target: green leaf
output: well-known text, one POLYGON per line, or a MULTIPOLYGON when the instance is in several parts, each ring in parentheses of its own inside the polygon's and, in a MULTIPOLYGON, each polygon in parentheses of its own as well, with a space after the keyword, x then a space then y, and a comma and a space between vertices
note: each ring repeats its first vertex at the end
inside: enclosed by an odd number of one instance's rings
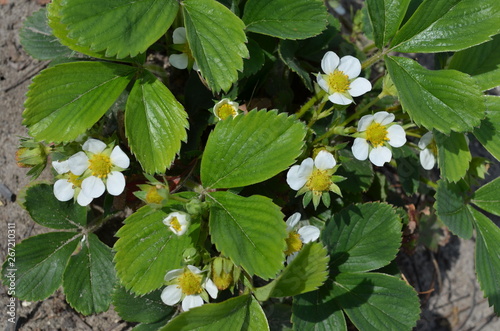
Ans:
POLYGON ((295 55, 296 51, 300 48, 298 42, 294 41, 286 40, 282 40, 279 44, 278 52, 281 59, 288 67, 291 70, 297 74, 304 84, 307 89, 312 92, 313 88, 312 82, 309 71, 303 68, 297 59, 295 55))
POLYGON ((260 45, 255 41, 249 38, 247 46, 249 51, 249 58, 244 59, 244 64, 243 77, 248 77, 256 73, 264 66, 265 62, 265 57, 264 52, 260 45))
POLYGON ((71 255, 77 247, 79 235, 73 232, 52 232, 30 237, 17 244, 15 250, 15 256, 6 260, 3 266, 2 274, 4 280, 4 284, 10 284, 11 280, 15 280, 15 296, 22 300, 33 301, 44 300, 60 287, 63 278, 63 274, 69 259, 71 255), (9 271, 15 275, 13 279, 9 278, 9 271))
POLYGON ((494 223, 481 213, 473 208, 470 208, 475 221, 474 222, 476 230, 476 248, 475 252, 476 268, 477 277, 482 291, 487 298, 489 303, 493 308, 496 314, 500 314, 500 254, 500 229, 494 223))
POLYGON ((475 129, 473 132, 474 135, 489 152, 498 160, 500 160, 500 97, 496 96, 485 96, 487 108, 486 117, 481 123, 480 127, 475 129))
POLYGON ((229 118, 218 123, 215 129, 209 136, 201 164, 201 179, 204 186, 208 188, 229 188, 249 185, 261 182, 274 176, 289 167, 300 154, 306 132, 304 125, 293 117, 288 117, 285 113, 279 114, 275 111, 258 111, 254 110, 245 115, 240 115, 234 118, 229 118))
POLYGON ((435 138, 438 151, 438 162, 442 178, 446 179, 447 181, 456 182, 463 178, 466 174, 472 158, 465 135, 461 133, 452 132, 447 136, 438 132, 434 132, 434 138, 435 138))
POLYGON ((418 156, 413 149, 406 145, 399 148, 393 149, 393 157, 396 161, 397 165, 397 172, 401 186, 408 196, 409 195, 416 194, 420 185, 420 177, 421 167, 418 156))
POLYGON ((43 226, 55 229, 75 229, 82 226, 85 226, 87 221, 86 217, 87 215, 86 208, 77 204, 72 201, 68 202, 62 202, 56 199, 53 192, 53 186, 46 184, 33 185, 27 190, 24 205, 35 222, 43 226))
POLYGON ((484 99, 473 78, 466 74, 453 70, 427 70, 411 59, 399 57, 386 57, 386 63, 391 77, 396 87, 404 111, 408 113, 414 122, 418 125, 422 125, 429 130, 435 129, 444 133, 471 131, 477 126, 484 117, 485 110, 484 99))
POLYGON ((126 107, 125 118, 125 128, 131 151, 133 152, 147 173, 164 173, 166 169, 174 160, 181 147, 181 141, 185 141, 187 137, 186 128, 188 127, 187 114, 182 106, 165 86, 150 73, 146 71, 135 83, 129 96, 126 107))
POLYGON ((202 74, 211 90, 215 92, 222 90, 227 91, 238 78, 238 72, 243 70, 243 57, 249 57, 248 50, 244 44, 247 40, 244 31, 244 23, 233 13, 223 5, 213 0, 186 0, 181 3, 183 10, 187 39, 194 58, 202 74))
POLYGON ((327 223, 321 237, 322 241, 327 245, 330 256, 330 263, 331 273, 368 271, 383 267, 388 264, 395 258, 401 243, 401 232, 402 224, 391 205, 379 203, 368 203, 352 205, 335 214, 327 223))
POLYGON ((366 3, 368 10, 369 19, 373 28, 373 32, 376 46, 381 50, 397 32, 407 10, 410 0, 367 0, 366 3))
POLYGON ((48 25, 47 18, 47 8, 43 8, 34 13, 24 21, 23 26, 19 33, 21 43, 26 52, 28 53, 33 57, 40 60, 51 60, 60 57, 71 55, 71 50, 61 44, 53 34, 51 29, 48 25))
POLYGON ((481 90, 487 90, 500 85, 500 35, 496 35, 490 41, 468 49, 455 53, 452 58, 448 67, 450 69, 455 69, 471 75, 475 78, 481 90))
POLYGON ((420 317, 420 304, 417 294, 413 288, 400 279, 389 275, 376 273, 341 273, 335 277, 332 290, 336 303, 341 307, 358 330, 406 330, 410 331, 416 324, 420 317))
POLYGON ((186 331, 190 330, 205 331, 236 330, 269 330, 265 315, 257 301, 252 296, 248 294, 229 299, 221 303, 207 304, 190 310, 181 314, 175 318, 163 328, 159 331, 186 331))
POLYGON ((192 246, 191 234, 198 229, 199 224, 192 223, 187 233, 181 236, 176 236, 162 223, 168 214, 162 210, 154 210, 148 206, 144 206, 125 220, 125 225, 115 234, 119 238, 114 247, 116 253, 114 258, 117 274, 123 286, 128 290, 140 295, 153 291, 164 285, 164 276, 168 271, 183 267, 182 252, 192 246))
POLYGON ((64 290, 68 303, 76 310, 84 315, 88 315, 107 311, 111 302, 111 295, 116 279, 115 272, 112 260, 113 256, 111 249, 99 240, 95 234, 90 233, 87 239, 82 242, 82 248, 78 254, 72 256, 65 271, 63 281, 64 290))
POLYGON ((457 51, 488 41, 490 37, 500 32, 500 9, 497 0, 425 0, 418 8, 413 15, 397 34, 390 45, 396 46, 393 50, 400 52, 434 52, 457 51))
POLYGON ((338 183, 338 185, 342 192, 349 192, 356 193, 363 192, 369 189, 373 181, 374 176, 371 164, 369 160, 361 161, 357 160, 353 155, 352 152, 346 149, 343 149, 338 152, 339 157, 339 161, 342 165, 335 174, 345 177, 347 179, 338 183))
POLYGON ((123 286, 118 286, 113 293, 113 304, 115 309, 121 318, 129 322, 152 323, 165 319, 173 314, 175 311, 173 307, 166 306, 161 299, 161 290, 157 290, 142 296, 135 296, 127 291, 123 286))
POLYGON ((322 0, 296 0, 292 1, 286 0, 248 0, 245 5, 243 19, 247 27, 247 31, 268 35, 284 39, 304 39, 312 37, 319 34, 326 28, 327 22, 327 11, 322 0))
POLYGON ((293 297, 293 312, 292 319, 294 326, 294 330, 307 331, 329 331, 333 330, 340 331, 347 331, 347 327, 345 318, 341 308, 333 299, 332 286, 332 281, 328 280, 319 290, 293 297))
POLYGON ((223 255, 228 257, 237 265, 241 266, 251 275, 256 275, 266 279, 274 277, 283 266, 284 258, 284 251, 286 247, 285 240, 287 236, 285 223, 279 207, 273 203, 271 199, 261 196, 243 197, 224 191, 207 194, 211 203, 209 224, 212 241, 223 255))
POLYGON ((265 286, 256 289, 254 293, 256 297, 259 301, 265 301, 270 297, 281 297, 297 295, 315 290, 324 283, 328 275, 327 267, 329 258, 325 248, 320 244, 314 242, 303 247, 299 253, 275 280, 265 286))
POLYGON ((477 189, 471 201, 476 205, 486 211, 495 215, 500 216, 500 177, 497 177, 496 179, 488 183, 477 189))
POLYGON ((36 139, 57 142, 71 141, 84 132, 98 121, 115 101, 128 84, 135 70, 133 67, 105 62, 75 62, 62 64, 44 70, 34 78, 27 94, 23 115, 24 119, 23 124, 28 126, 30 135, 36 139))
POLYGON ((472 225, 472 216, 467 207, 466 185, 462 180, 457 183, 449 183, 443 179, 438 182, 438 187, 436 193, 436 200, 435 204, 436 212, 440 220, 455 234, 465 239, 469 239, 472 235, 473 228, 472 225))
POLYGON ((120 59, 129 56, 133 57, 144 52, 167 31, 177 14, 179 5, 176 0, 110 0, 106 1, 94 0, 67 0, 61 3, 61 22, 68 28, 68 36, 84 46, 89 47, 92 51, 99 52, 105 51, 106 56, 120 59))

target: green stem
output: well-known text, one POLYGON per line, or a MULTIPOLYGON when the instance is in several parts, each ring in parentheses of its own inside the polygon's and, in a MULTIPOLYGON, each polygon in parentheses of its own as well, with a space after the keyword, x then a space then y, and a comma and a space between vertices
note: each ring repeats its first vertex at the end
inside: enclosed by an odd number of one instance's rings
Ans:
POLYGON ((173 195, 169 195, 169 199, 175 200, 181 202, 186 203, 190 201, 190 199, 181 198, 181 197, 173 195))
POLYGON ((319 92, 312 97, 311 98, 307 103, 302 106, 296 114, 297 119, 301 118, 317 101, 322 99, 325 96, 326 92, 322 90, 319 91, 319 92))
POLYGON ((369 111, 370 107, 377 103, 380 99, 378 95, 376 98, 371 101, 358 111, 357 111, 345 120, 340 126, 345 126, 351 122, 352 121, 359 118, 363 115, 368 111, 369 111))
POLYGON ((336 126, 332 128, 331 128, 325 133, 313 141, 313 145, 323 140, 324 139, 328 138, 333 135, 339 135, 346 136, 350 137, 350 133, 351 133, 356 130, 354 129, 356 128, 346 128, 343 126, 336 126))

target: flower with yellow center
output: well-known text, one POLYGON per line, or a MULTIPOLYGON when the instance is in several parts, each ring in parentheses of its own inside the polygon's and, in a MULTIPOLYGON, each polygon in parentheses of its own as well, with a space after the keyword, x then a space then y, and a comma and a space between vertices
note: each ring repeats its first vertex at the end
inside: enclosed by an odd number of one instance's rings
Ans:
POLYGON ((68 201, 73 198, 76 198, 77 202, 82 206, 89 205, 93 198, 83 193, 81 189, 82 179, 78 176, 74 174, 70 171, 68 159, 64 161, 53 161, 52 165, 58 174, 59 174, 58 179, 54 184, 53 192, 56 198, 60 201, 68 201))
POLYGON ((301 217, 301 213, 295 213, 289 217, 286 222, 287 228, 288 238, 286 239, 287 247, 285 251, 285 255, 287 255, 287 263, 289 264, 297 255, 303 245, 314 241, 318 239, 320 235, 320 231, 317 227, 310 225, 305 225, 301 226, 300 221, 301 217))
POLYGON ((319 86, 329 94, 329 99, 332 103, 342 105, 348 105, 353 102, 353 98, 364 94, 372 89, 371 83, 366 78, 358 77, 361 72, 361 64, 359 60, 349 55, 339 58, 337 54, 329 50, 324 56, 321 62, 321 67, 325 74, 318 73, 317 80, 319 86))
POLYGON ((191 68, 197 71, 200 71, 193 57, 187 41, 186 33, 186 29, 183 27, 179 27, 174 30, 173 35, 173 44, 172 48, 182 52, 181 54, 171 54, 169 57, 169 61, 172 66, 178 69, 182 69, 191 68))
POLYGON ((172 270, 167 273, 164 280, 170 284, 162 291, 161 296, 162 301, 167 305, 172 306, 176 304, 182 300, 182 307, 185 312, 192 308, 200 306, 209 301, 208 295, 214 299, 217 298, 218 290, 214 283, 207 277, 203 275, 201 270, 196 267, 188 264, 186 268, 172 270))
POLYGON ((69 169, 73 174, 84 178, 81 184, 82 192, 87 196, 94 198, 101 196, 107 188, 108 193, 116 196, 122 193, 125 187, 125 176, 120 172, 129 167, 130 161, 127 155, 117 145, 113 148, 109 147, 103 142, 99 140, 90 138, 83 144, 82 148, 85 152, 79 152, 70 157, 68 160, 69 169))
POLYGON ((436 162, 437 151, 437 147, 432 132, 428 132, 423 135, 418 143, 418 146, 421 150, 419 156, 420 162, 422 166, 425 170, 431 170, 434 166, 436 162))
POLYGON ((358 124, 358 129, 359 135, 354 141, 352 148, 352 152, 355 158, 359 160, 365 160, 369 157, 370 161, 377 166, 382 166, 392 158, 392 150, 388 147, 402 147, 406 142, 406 135, 404 130, 400 125, 392 123, 395 118, 394 114, 383 111, 370 115, 366 115, 361 118, 358 124))
POLYGON ((190 218, 188 214, 180 212, 171 212, 163 221, 163 223, 168 226, 171 231, 178 236, 180 236, 184 234, 187 230, 189 226, 190 222, 190 218))
POLYGON ((219 120, 223 120, 231 116, 236 117, 239 113, 239 104, 236 102, 231 101, 230 99, 225 98, 216 103, 213 109, 214 114, 219 120))

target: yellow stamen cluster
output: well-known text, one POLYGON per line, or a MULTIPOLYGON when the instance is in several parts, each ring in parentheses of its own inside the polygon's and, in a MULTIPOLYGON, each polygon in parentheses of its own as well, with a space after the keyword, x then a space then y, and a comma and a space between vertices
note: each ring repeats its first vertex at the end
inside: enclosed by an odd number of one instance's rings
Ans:
POLYGON ((112 166, 111 161, 109 156, 102 154, 94 154, 89 160, 90 166, 89 164, 89 168, 92 172, 92 175, 101 178, 106 178, 111 171, 112 166))
POLYGON ((177 217, 173 216, 170 222, 171 227, 176 231, 178 232, 181 231, 181 225, 177 217))
POLYGON ((73 188, 80 187, 81 187, 81 182, 82 184, 83 179, 79 178, 81 177, 74 174, 71 172, 69 172, 68 183, 69 181, 72 185, 73 183, 73 188))
POLYGON ((349 89, 350 85, 349 78, 344 72, 339 70, 335 70, 334 72, 328 75, 326 81, 331 92, 335 92, 342 93, 346 92, 349 89))
POLYGON ((387 136, 388 132, 386 126, 384 126, 379 123, 373 122, 374 123, 370 124, 366 131, 366 140, 370 142, 373 147, 377 147, 381 146, 390 139, 387 136))
POLYGON ((223 104, 218 108, 217 113, 218 117, 222 119, 223 120, 229 117, 230 116, 235 116, 237 115, 237 111, 236 110, 232 105, 228 104, 223 104))
POLYGON ((147 203, 155 204, 159 204, 162 202, 163 198, 158 192, 157 188, 153 186, 151 186, 148 190, 145 198, 147 203))
POLYGON ((202 276, 198 274, 195 274, 189 270, 186 270, 182 275, 178 277, 177 282, 178 280, 178 286, 182 291, 186 295, 191 295, 200 294, 203 290, 201 284, 202 280, 202 276))
POLYGON ((324 192, 329 190, 331 184, 332 184, 331 180, 331 176, 327 171, 316 169, 315 168, 306 183, 306 187, 310 190, 314 192, 324 192))
POLYGON ((216 273, 212 273, 212 279, 217 288, 222 291, 223 290, 227 289, 232 283, 233 282, 233 278, 231 273, 228 273, 223 270, 220 275, 216 273))
POLYGON ((300 238, 300 235, 295 231, 291 231, 289 234, 288 238, 284 239, 286 240, 287 248, 285 251, 285 253, 287 256, 299 251, 302 247, 303 244, 300 238))

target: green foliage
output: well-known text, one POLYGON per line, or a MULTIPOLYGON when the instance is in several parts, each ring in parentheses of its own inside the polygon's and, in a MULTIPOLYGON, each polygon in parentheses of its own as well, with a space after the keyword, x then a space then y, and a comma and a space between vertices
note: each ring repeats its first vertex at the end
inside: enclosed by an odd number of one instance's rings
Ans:
POLYGON ((74 140, 77 136, 83 133, 98 121, 111 106, 129 83, 135 70, 133 67, 117 64, 101 62, 76 62, 62 64, 46 69, 36 76, 28 91, 23 114, 24 119, 23 123, 29 128, 29 132, 35 139, 57 142, 65 142, 74 140))
POLYGON ((439 132, 434 132, 434 135, 438 150, 438 162, 441 172, 441 177, 450 182, 456 182, 463 178, 469 168, 469 165, 472 158, 465 135, 460 133, 452 132, 447 136, 439 132))
POLYGON ((239 296, 235 298, 229 299, 221 303, 205 305, 201 307, 193 309, 180 315, 175 318, 167 325, 159 330, 162 331, 176 331, 199 330, 207 331, 230 330, 270 330, 266 318, 259 304, 252 296, 247 294, 239 296))
POLYGON ((475 192, 473 197, 471 201, 476 205, 486 211, 495 215, 500 216, 500 178, 496 178, 496 179, 481 187, 475 192))
POLYGON ((435 208, 438 216, 443 223, 450 228, 451 231, 462 238, 467 239, 471 237, 473 228, 472 223, 473 218, 467 206, 466 185, 464 181, 460 181, 457 183, 450 183, 445 180, 440 180, 437 187, 435 208))
POLYGON ((301 66, 299 61, 295 57, 295 53, 299 50, 299 45, 297 42, 288 40, 282 40, 279 45, 278 49, 281 60, 294 72, 298 75, 308 90, 313 91, 313 87, 309 72, 302 67, 301 66))
POLYGON ((498 160, 500 160, 500 97, 494 96, 486 96, 486 102, 487 108, 486 117, 481 123, 480 127, 473 131, 474 135, 489 152, 498 160))
POLYGON ((437 52, 462 50, 490 40, 490 36, 500 33, 500 29, 497 23, 500 19, 500 11, 496 0, 487 0, 479 2, 475 0, 425 0, 396 35, 391 43, 395 50, 401 52, 437 52))
POLYGON ((375 37, 375 43, 378 48, 383 48, 394 36, 398 30, 411 0, 367 0, 366 5, 368 9, 368 13, 373 30, 373 33, 375 37))
POLYGON ((453 131, 459 132, 470 131, 479 124, 485 113, 484 99, 476 85, 474 79, 467 75, 453 70, 427 70, 411 59, 399 57, 387 57, 386 63, 392 79, 397 89, 403 108, 417 125, 421 125, 430 130, 434 129, 447 134, 453 131))
POLYGON ((187 37, 190 48, 202 75, 212 91, 217 92, 221 90, 228 91, 231 86, 238 78, 238 71, 243 71, 243 57, 248 57, 249 53, 244 43, 247 41, 244 31, 244 25, 242 21, 227 8, 214 0, 186 0, 181 3, 183 11, 187 37))
POLYGON ((208 139, 201 165, 201 179, 204 186, 208 188, 227 188, 251 185, 268 179, 289 167, 300 154, 305 134, 304 125, 285 114, 279 114, 275 111, 259 111, 253 110, 246 115, 220 121, 208 139))
POLYGON ((346 178, 346 180, 338 183, 338 185, 342 192, 351 192, 356 193, 366 191, 371 186, 374 176, 372 168, 369 161, 361 161, 354 158, 352 152, 347 150, 341 150, 339 153, 339 161, 342 165, 337 174, 346 178))
POLYGON ((136 156, 145 171, 149 173, 164 173, 173 161, 181 146, 181 141, 185 141, 187 137, 186 129, 188 126, 187 115, 182 106, 165 86, 149 72, 145 71, 135 83, 127 101, 125 117, 125 128, 131 150, 136 156))
POLYGON ((286 229, 282 214, 277 206, 268 198, 261 196, 242 197, 228 192, 214 192, 207 196, 211 203, 209 224, 212 241, 220 252, 231 259, 237 265, 241 265, 250 275, 254 274, 266 279, 274 277, 283 266, 286 234, 286 229))
POLYGON ((51 60, 59 57, 68 56, 71 54, 71 50, 61 44, 57 38, 52 33, 51 29, 48 25, 47 18, 47 8, 42 8, 26 19, 20 32, 21 43, 26 51, 28 53, 33 57, 40 60, 51 60))
POLYGON ((248 0, 245 5, 243 19, 245 23, 247 31, 268 35, 284 39, 305 39, 319 34, 326 28, 327 18, 323 1, 319 0, 296 0, 292 2, 285 0, 248 0))

